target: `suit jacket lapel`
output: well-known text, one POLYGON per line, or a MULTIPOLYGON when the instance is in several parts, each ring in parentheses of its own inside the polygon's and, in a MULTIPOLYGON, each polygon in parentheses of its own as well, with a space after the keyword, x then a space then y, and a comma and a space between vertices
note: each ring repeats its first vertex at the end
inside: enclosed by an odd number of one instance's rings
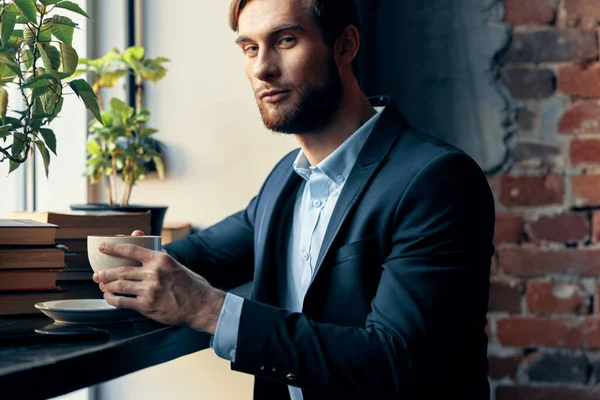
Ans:
POLYGON ((271 279, 274 275, 271 269, 273 259, 264 255, 269 254, 273 254, 272 250, 266 247, 273 242, 273 235, 277 235, 276 228, 278 218, 283 217, 279 214, 285 201, 295 201, 288 195, 301 183, 302 179, 298 176, 290 165, 290 168, 283 170, 279 177, 274 177, 274 183, 263 192, 266 199, 265 204, 258 211, 258 223, 255 227, 258 231, 255 246, 255 267, 257 270, 255 274, 259 279, 253 283, 252 298, 261 301, 266 301, 271 298, 272 290, 271 279))
POLYGON ((406 126, 406 122, 393 103, 387 98, 376 97, 372 102, 383 101, 388 103, 360 153, 336 204, 326 231, 316 264, 317 274, 320 273, 322 263, 347 216, 361 195, 373 175, 386 156, 399 135, 406 126))

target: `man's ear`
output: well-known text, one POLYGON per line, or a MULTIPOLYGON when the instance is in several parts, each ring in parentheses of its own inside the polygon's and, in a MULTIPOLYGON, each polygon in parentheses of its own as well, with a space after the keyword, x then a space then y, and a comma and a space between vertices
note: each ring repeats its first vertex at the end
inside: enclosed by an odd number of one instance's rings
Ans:
POLYGON ((360 46, 360 36, 357 28, 353 25, 348 25, 341 34, 336 41, 335 48, 336 63, 340 68, 347 65, 351 66, 358 54, 360 46))

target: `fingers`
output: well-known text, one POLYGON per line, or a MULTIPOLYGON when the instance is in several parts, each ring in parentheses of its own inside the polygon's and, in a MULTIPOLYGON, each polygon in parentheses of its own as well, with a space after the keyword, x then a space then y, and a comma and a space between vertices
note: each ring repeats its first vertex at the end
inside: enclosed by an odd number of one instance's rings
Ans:
POLYGON ((123 280, 142 281, 148 275, 148 271, 142 268, 138 267, 130 267, 125 266, 96 272, 93 275, 93 280, 97 283, 106 283, 119 280, 123 280))
POLYGON ((138 295, 142 294, 143 290, 143 283, 139 282, 127 280, 117 280, 112 282, 104 283, 100 283, 100 289, 104 292, 113 293, 117 293, 129 295, 138 295))
POLYGON ((143 263, 151 260, 155 252, 154 251, 131 244, 121 243, 114 243, 109 242, 105 243, 101 243, 99 246, 99 251, 104 254, 118 256, 139 261, 143 263))
POLYGON ((131 236, 144 236, 144 232, 143 232, 140 230, 136 230, 132 232, 131 236))
POLYGON ((139 302, 136 298, 132 298, 121 296, 117 296, 112 293, 104 292, 104 298, 107 302, 109 304, 115 307, 120 308, 125 308, 134 310, 139 311, 139 302))

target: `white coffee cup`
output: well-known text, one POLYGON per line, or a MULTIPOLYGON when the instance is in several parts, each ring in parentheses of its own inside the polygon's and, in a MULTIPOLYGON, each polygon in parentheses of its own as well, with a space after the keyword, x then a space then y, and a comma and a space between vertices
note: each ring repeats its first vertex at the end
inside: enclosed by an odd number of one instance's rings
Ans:
POLYGON ((141 266, 142 264, 135 260, 104 254, 99 251, 99 245, 102 243, 118 243, 133 244, 150 250, 159 251, 162 249, 161 236, 134 236, 116 235, 114 236, 87 236, 87 242, 88 258, 92 269, 96 272, 103 270, 115 268, 121 266, 141 266))

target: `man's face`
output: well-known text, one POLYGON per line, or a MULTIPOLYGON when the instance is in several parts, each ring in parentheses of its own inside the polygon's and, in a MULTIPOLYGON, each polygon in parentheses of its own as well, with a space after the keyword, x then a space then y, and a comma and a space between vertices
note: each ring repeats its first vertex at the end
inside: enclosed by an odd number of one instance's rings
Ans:
POLYGON ((252 0, 243 10, 239 19, 239 36, 237 42, 244 53, 245 71, 251 83, 262 118, 267 128, 277 132, 295 134, 316 132, 327 124, 338 108, 342 92, 341 80, 331 49, 323 42, 320 29, 307 7, 307 0, 252 0))

